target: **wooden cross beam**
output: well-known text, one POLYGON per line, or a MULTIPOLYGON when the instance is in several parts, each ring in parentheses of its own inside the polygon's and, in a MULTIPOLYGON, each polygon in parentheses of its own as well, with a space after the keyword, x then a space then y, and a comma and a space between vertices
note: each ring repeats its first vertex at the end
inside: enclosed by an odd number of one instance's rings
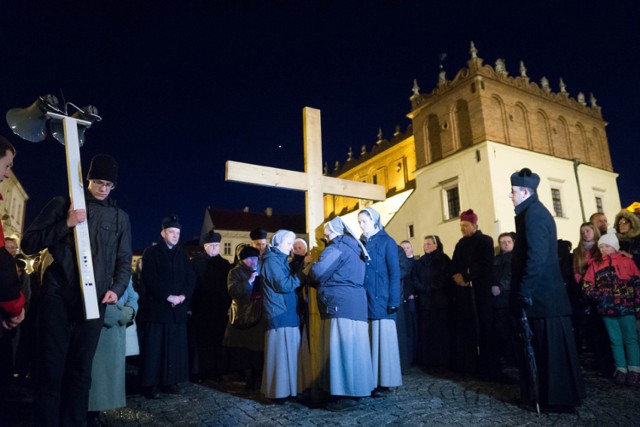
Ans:
POLYGON ((384 186, 324 176, 322 172, 322 158, 320 110, 306 107, 303 110, 304 138, 304 172, 300 172, 233 161, 226 161, 226 169, 225 180, 293 190, 306 191, 306 223, 310 249, 316 246, 314 231, 324 222, 324 209, 323 198, 324 194, 329 194, 378 201, 385 200, 386 195, 384 186))

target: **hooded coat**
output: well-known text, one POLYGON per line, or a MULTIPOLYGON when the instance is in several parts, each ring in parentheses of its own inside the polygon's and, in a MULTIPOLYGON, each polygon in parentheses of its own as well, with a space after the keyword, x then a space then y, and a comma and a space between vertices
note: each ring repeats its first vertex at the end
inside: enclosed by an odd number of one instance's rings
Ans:
POLYGON ((314 263, 312 267, 312 275, 320 284, 317 295, 319 311, 322 319, 333 318, 346 318, 359 321, 367 321, 367 312, 365 304, 355 304, 354 302, 365 300, 366 296, 364 289, 365 265, 360 257, 361 249, 356 240, 349 235, 341 235, 334 238, 322 253, 318 262, 314 263))
POLYGON ((388 314, 388 307, 399 307, 401 292, 400 270, 397 243, 381 228, 377 233, 367 238, 363 236, 361 238, 371 259, 366 262, 365 283, 368 300, 368 319, 396 319, 396 313, 388 314))
POLYGON ((297 312, 297 297, 295 291, 300 285, 300 281, 298 277, 292 274, 288 262, 287 255, 275 247, 271 246, 265 251, 260 269, 260 274, 264 279, 263 297, 267 329, 276 329, 284 327, 295 327, 299 326, 299 318, 297 312))
POLYGON ((632 257, 637 267, 640 268, 640 218, 635 214, 624 209, 622 210, 616 215, 614 223, 617 225, 619 220, 624 217, 626 219, 630 222, 631 228, 627 233, 620 233, 618 225, 616 227, 617 235, 620 246, 620 250, 625 251, 632 255, 632 257))

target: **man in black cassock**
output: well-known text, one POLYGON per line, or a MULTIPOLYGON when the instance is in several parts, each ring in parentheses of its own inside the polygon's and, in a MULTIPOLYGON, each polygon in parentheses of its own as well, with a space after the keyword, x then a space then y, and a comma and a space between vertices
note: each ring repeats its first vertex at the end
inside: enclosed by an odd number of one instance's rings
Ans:
POLYGON ((220 381, 221 375, 225 372, 227 364, 225 350, 222 346, 222 342, 228 322, 228 312, 231 302, 227 287, 227 277, 231 266, 229 262, 220 255, 221 234, 211 230, 203 239, 204 253, 197 256, 192 260, 192 265, 196 275, 196 285, 191 302, 192 316, 190 323, 192 336, 194 344, 191 371, 193 377, 197 380, 211 379, 220 381))
MULTIPOLYGON (((572 311, 560 270, 558 256, 556 227, 553 217, 539 200, 536 191, 541 178, 526 168, 511 175, 511 198, 515 207, 516 240, 513 250, 510 307, 514 315, 518 317, 524 307, 533 333, 532 343, 537 367, 539 402, 543 410, 558 412, 572 411, 586 396, 572 329, 571 315, 572 311)), ((520 357, 519 363, 521 398, 525 405, 533 404, 528 369, 523 352, 518 352, 520 357)))
POLYGON ((146 321, 142 353, 142 361, 140 383, 147 398, 154 399, 160 398, 159 389, 167 393, 180 394, 184 392, 178 384, 189 380, 188 355, 187 320, 190 299, 195 285, 195 276, 187 255, 179 244, 181 226, 176 215, 163 218, 161 235, 162 239, 159 243, 146 249, 143 256, 143 268, 142 273, 146 296, 146 321))
POLYGON ((453 309, 454 322, 453 339, 453 369, 465 373, 476 373, 484 380, 495 380, 499 378, 500 368, 495 353, 493 319, 493 296, 491 292, 491 283, 494 251, 492 238, 478 230, 478 216, 470 209, 460 214, 460 228, 463 236, 456 245, 452 259, 451 272, 455 283, 453 309))

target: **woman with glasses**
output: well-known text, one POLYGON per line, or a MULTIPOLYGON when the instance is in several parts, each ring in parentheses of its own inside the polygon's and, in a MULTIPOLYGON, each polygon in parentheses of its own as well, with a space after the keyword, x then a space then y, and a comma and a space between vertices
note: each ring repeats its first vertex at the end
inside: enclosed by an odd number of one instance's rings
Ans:
POLYGON ((640 267, 640 220, 636 214, 623 209, 616 215, 614 225, 620 245, 620 253, 633 259, 637 267, 640 267))

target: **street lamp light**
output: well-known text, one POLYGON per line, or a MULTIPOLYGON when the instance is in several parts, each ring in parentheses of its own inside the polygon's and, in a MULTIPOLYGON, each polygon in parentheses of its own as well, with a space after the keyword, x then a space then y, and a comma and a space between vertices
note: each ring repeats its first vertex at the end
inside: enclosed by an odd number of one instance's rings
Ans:
MULTIPOLYGON (((64 111, 60 109, 57 98, 52 95, 45 95, 39 97, 32 105, 26 108, 13 108, 7 112, 6 119, 9 126, 15 134, 28 141, 39 142, 45 139, 47 135, 46 126, 48 120, 51 132, 55 139, 62 143, 65 147, 70 198, 75 209, 86 209, 86 205, 82 180, 81 163, 79 147, 84 144, 84 132, 95 122, 101 120, 96 108, 92 106, 88 106, 81 109, 70 103, 77 111, 71 116, 67 115, 65 103, 64 111)), ((100 318, 96 289, 88 225, 85 220, 74 227, 74 234, 81 291, 83 296, 85 317, 87 320, 100 318)))

